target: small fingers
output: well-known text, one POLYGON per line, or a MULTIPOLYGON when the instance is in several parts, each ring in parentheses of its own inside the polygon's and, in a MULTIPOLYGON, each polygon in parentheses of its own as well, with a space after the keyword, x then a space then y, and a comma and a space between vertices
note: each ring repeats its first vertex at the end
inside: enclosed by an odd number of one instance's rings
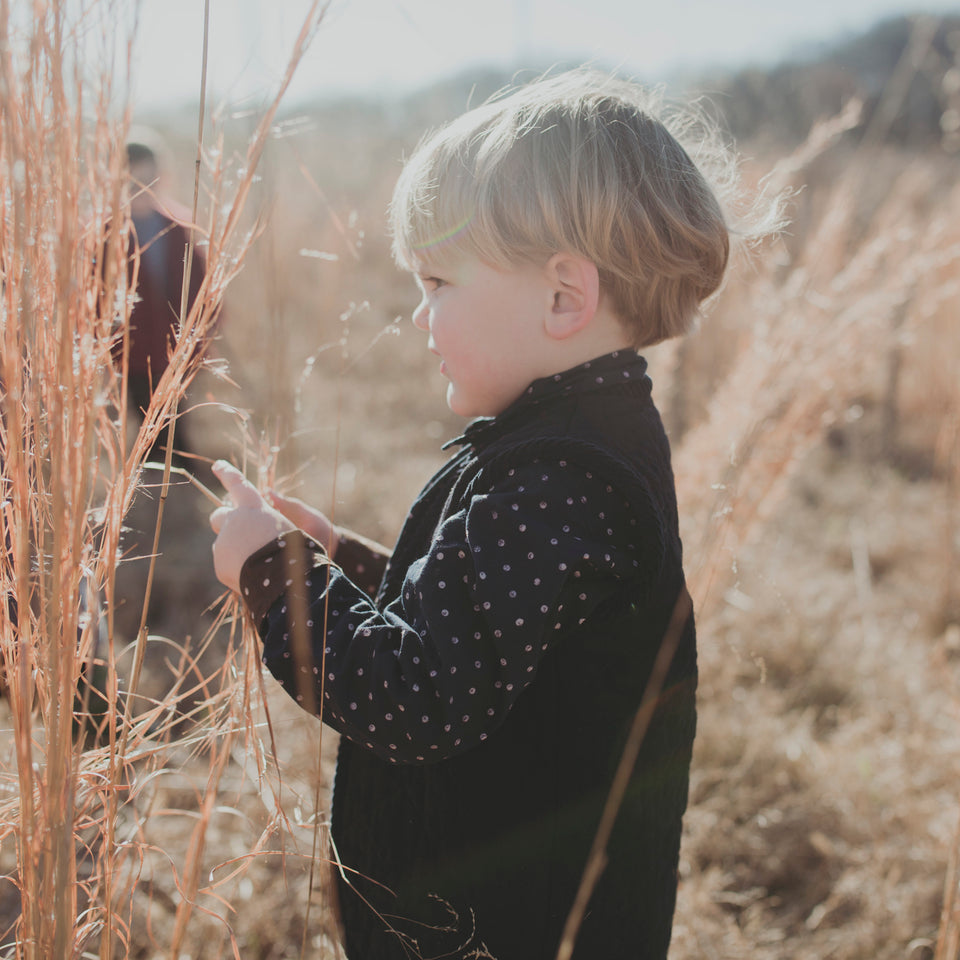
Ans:
POLYGON ((233 503, 237 506, 256 506, 262 501, 262 497, 254 485, 250 483, 238 469, 225 460, 217 460, 212 467, 213 472, 223 485, 233 503))
POLYGON ((300 499, 293 497, 285 497, 269 489, 264 495, 270 504, 295 526, 303 531, 323 545, 329 551, 334 548, 335 542, 333 528, 328 518, 320 511, 310 506, 300 499))
POLYGON ((233 506, 221 506, 211 513, 209 519, 209 523, 214 533, 219 534, 227 515, 233 510, 233 506))
POLYGON ((272 488, 264 492, 265 498, 269 500, 272 505, 279 509, 290 506, 298 502, 295 498, 288 497, 281 494, 272 488))
POLYGON ((271 505, 299 526, 301 525, 304 518, 312 515, 313 511, 300 499, 281 495, 271 488, 264 495, 271 505))

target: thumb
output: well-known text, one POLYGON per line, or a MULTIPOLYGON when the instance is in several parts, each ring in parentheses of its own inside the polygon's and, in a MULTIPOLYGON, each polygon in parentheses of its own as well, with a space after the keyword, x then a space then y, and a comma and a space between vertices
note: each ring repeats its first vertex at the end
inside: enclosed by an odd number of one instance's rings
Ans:
POLYGON ((233 505, 237 507, 257 507, 262 501, 262 497, 255 487, 250 483, 236 467, 224 460, 219 460, 214 463, 212 470, 224 487, 233 505))

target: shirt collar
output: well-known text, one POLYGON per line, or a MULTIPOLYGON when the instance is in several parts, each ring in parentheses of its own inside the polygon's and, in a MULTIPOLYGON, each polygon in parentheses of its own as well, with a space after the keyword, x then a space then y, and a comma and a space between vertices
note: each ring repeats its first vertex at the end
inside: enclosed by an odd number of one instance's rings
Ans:
POLYGON ((467 426, 463 434, 445 443, 443 449, 459 444, 473 443, 499 432, 503 424, 511 422, 519 415, 543 403, 572 394, 605 390, 613 386, 634 381, 643 381, 648 366, 645 359, 632 350, 627 349, 613 352, 583 363, 562 372, 533 381, 522 395, 496 417, 476 419, 467 426))

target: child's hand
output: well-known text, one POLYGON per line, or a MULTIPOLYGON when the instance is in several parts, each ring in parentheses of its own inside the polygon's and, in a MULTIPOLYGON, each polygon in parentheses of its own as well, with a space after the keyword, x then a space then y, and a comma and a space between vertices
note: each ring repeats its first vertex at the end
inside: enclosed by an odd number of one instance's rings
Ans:
POLYGON ((236 592, 240 590, 239 581, 241 568, 248 557, 278 536, 295 528, 295 524, 282 513, 269 505, 251 483, 245 479, 241 472, 223 460, 214 463, 213 471, 226 490, 228 502, 210 515, 210 524, 217 536, 212 548, 216 576, 226 586, 236 592))
POLYGON ((273 490, 268 490, 265 495, 267 501, 297 527, 320 544, 324 546, 329 557, 334 558, 339 542, 338 530, 323 513, 311 507, 298 498, 282 496, 273 490))

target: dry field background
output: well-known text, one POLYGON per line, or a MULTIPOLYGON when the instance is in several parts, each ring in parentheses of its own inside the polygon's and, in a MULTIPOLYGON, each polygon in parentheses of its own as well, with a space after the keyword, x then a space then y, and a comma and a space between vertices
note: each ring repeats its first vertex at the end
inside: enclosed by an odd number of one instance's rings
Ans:
MULTIPOLYGON (((960 192, 954 134, 960 126, 959 22, 931 31, 922 22, 907 30, 882 85, 856 107, 857 83, 819 63, 823 104, 808 91, 809 117, 796 107, 793 130, 736 114, 748 181, 794 189, 793 224, 785 236, 742 261, 693 338, 649 353, 656 396, 671 431, 689 580, 697 609, 701 656, 700 717, 671 958, 717 960, 957 960, 960 917, 956 869, 960 822, 960 319, 960 192), (911 127, 919 76, 935 91, 936 129, 911 127)), ((46 931, 37 898, 66 912, 58 929, 68 957, 336 958, 323 825, 336 742, 257 671, 255 645, 224 621, 210 562, 207 499, 181 478, 161 499, 160 472, 125 468, 131 487, 115 580, 100 576, 113 634, 119 713, 135 683, 130 733, 66 750, 67 822, 43 821, 55 772, 49 694, 10 696, 0 710, 0 956, 54 956, 24 930, 46 931), (157 511, 164 511, 154 582, 147 588, 157 511), (23 784, 36 791, 35 823, 24 823, 23 784), (141 677, 133 678, 141 622, 148 627, 141 677), (34 775, 24 772, 24 737, 33 738, 34 775), (51 838, 74 845, 58 862, 51 838), (50 860, 68 873, 42 880, 50 860)), ((230 253, 218 277, 240 270, 227 287, 221 341, 180 402, 194 449, 211 459, 225 456, 334 514, 334 520, 391 543, 411 499, 444 456, 439 445, 462 426, 443 406, 443 383, 409 318, 415 289, 390 263, 382 216, 400 160, 426 127, 452 115, 500 82, 483 76, 463 79, 409 102, 321 105, 275 120, 230 253)), ((249 119, 227 116, 209 136, 204 186, 228 198, 244 189, 248 144, 260 135, 249 119)), ((172 193, 190 196, 196 119, 157 117, 174 159, 172 193)), ((102 460, 90 503, 99 511, 115 478, 101 431, 91 442, 102 460)), ((62 651, 74 643, 75 625, 65 623, 56 638, 35 640, 40 674, 46 645, 62 651)), ((18 658, 16 633, 4 620, 3 646, 11 687, 18 658)), ((91 532, 86 563, 96 571, 101 540, 91 532)), ((748 76, 730 82, 730 93, 763 88, 748 76)), ((5 480, 15 442, 4 433, 5 480)))

